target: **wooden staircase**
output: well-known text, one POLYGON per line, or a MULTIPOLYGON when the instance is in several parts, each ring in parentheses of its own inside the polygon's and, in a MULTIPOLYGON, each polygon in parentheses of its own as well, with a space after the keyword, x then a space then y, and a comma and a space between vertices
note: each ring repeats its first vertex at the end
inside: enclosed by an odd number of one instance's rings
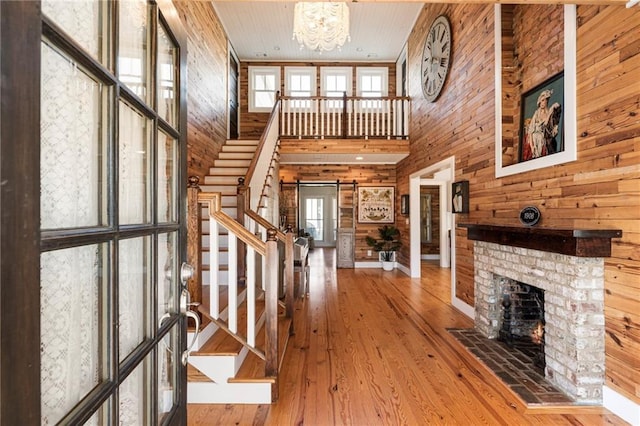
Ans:
MULTIPOLYGON (((273 377, 266 377, 264 356, 254 347, 264 347, 265 327, 264 291, 258 284, 248 289, 244 277, 238 277, 234 266, 229 267, 229 259, 235 256, 235 243, 230 244, 228 229, 220 227, 217 235, 211 235, 210 230, 214 228, 209 222, 209 210, 204 205, 201 209, 202 225, 202 291, 203 299, 198 309, 203 319, 199 335, 189 358, 188 373, 188 403, 220 403, 249 404, 272 403, 276 381, 273 377), (214 282, 218 284, 218 301, 212 303, 210 291, 214 282), (217 258, 211 259, 212 240, 217 242, 217 258), (217 279, 212 280, 211 262, 217 262, 217 279), (255 312, 249 313, 249 303, 254 303, 255 312), (255 330, 248 330, 248 324, 255 324, 255 330), (238 307, 237 311, 229 308, 230 304, 238 307), (247 315, 256 316, 247 321, 247 315)), ((219 156, 200 188, 202 193, 220 193, 222 211, 237 221, 237 202, 238 179, 245 176, 259 142, 255 140, 230 140, 223 146, 219 156)), ((290 331, 290 320, 278 320, 278 355, 283 358, 290 331)), ((190 331, 188 341, 192 338, 194 331, 190 331)), ((284 308, 279 306, 279 313, 284 313, 284 308)))

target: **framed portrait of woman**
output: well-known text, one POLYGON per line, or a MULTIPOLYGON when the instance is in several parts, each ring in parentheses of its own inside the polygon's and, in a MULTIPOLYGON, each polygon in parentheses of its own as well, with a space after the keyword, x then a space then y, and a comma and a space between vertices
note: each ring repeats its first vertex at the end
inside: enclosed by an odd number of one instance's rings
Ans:
POLYGON ((563 152, 565 148, 564 143, 564 77, 563 73, 559 73, 537 86, 523 94, 521 102, 521 121, 519 131, 518 161, 523 162, 563 152))

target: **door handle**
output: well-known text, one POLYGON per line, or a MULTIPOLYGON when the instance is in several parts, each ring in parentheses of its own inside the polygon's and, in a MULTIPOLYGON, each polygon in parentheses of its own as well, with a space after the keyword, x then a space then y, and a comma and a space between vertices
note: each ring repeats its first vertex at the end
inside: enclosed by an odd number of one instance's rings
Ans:
POLYGON ((182 363, 185 367, 187 364, 188 358, 197 340, 198 336, 200 332, 200 319, 198 315, 194 311, 190 310, 186 310, 185 314, 186 314, 187 318, 192 318, 195 322, 195 332, 192 339, 191 343, 183 353, 182 356, 182 363))
POLYGON ((195 332, 191 341, 187 348, 182 354, 181 360, 182 364, 186 366, 188 361, 188 358, 197 341, 200 331, 200 319, 198 314, 190 309, 191 306, 197 306, 197 303, 191 303, 190 298, 190 294, 187 288, 187 281, 193 277, 195 270, 190 264, 183 262, 180 269, 180 278, 182 286, 180 301, 180 313, 195 321, 195 332))

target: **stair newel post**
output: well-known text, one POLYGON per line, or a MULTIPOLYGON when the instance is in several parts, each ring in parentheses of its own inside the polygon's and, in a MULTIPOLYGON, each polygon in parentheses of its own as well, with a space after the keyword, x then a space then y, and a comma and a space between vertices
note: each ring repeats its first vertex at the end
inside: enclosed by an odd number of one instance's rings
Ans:
POLYGON ((274 227, 267 230, 266 252, 265 289, 265 309, 266 313, 265 332, 265 357, 266 361, 265 372, 265 376, 274 378, 275 382, 272 388, 272 401, 278 400, 278 292, 278 280, 279 258, 277 236, 277 231, 274 227))
MULTIPOLYGON (((249 188, 245 184, 245 178, 241 177, 238 178, 237 195, 237 215, 236 219, 243 227, 247 228, 246 221, 245 212, 247 208, 249 196, 249 188)), ((240 241, 237 247, 237 277, 242 281, 246 283, 246 278, 247 274, 246 267, 246 258, 247 248, 245 243, 240 241)), ((248 231, 252 232, 254 231, 250 230, 248 231)))
MULTIPOLYGON (((288 224, 285 236, 285 268, 284 275, 285 297, 286 317, 293 319, 294 301, 294 237, 292 225, 288 224)), ((293 322, 291 320, 290 333, 293 333, 293 322)))
POLYGON ((200 269, 202 262, 202 254, 200 244, 200 237, 202 233, 201 214, 201 207, 198 201, 198 195, 200 192, 199 181, 199 177, 195 176, 189 176, 187 188, 187 262, 194 267, 194 274, 187 282, 188 291, 191 293, 191 302, 202 302, 202 278, 200 269))

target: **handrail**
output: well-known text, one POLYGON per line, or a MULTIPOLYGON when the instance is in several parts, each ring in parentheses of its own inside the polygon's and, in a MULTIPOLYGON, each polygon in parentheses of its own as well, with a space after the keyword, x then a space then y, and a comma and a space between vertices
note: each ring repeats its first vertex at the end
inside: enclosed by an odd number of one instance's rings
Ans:
MULTIPOLYGON (((252 182, 259 160, 266 145, 268 136, 274 121, 277 123, 276 117, 278 117, 278 112, 280 109, 280 102, 279 90, 276 94, 276 101, 273 107, 268 121, 260 139, 258 146, 249 166, 249 167, 245 176, 245 181, 248 186, 252 188, 252 182)), ((251 206, 251 208, 255 208, 257 206, 251 206)))
POLYGON ((222 211, 221 206, 221 193, 200 193, 198 196, 198 202, 204 204, 207 202, 210 216, 214 218, 227 229, 232 232, 241 240, 246 244, 250 246, 260 254, 264 256, 266 255, 266 244, 256 236, 249 231, 233 218, 222 211))
POLYGON ((286 241, 286 236, 284 232, 278 229, 266 219, 261 216, 253 210, 249 209, 250 210, 245 210, 245 214, 251 219, 253 220, 259 225, 267 229, 272 228, 276 229, 277 237, 279 241, 286 241))

